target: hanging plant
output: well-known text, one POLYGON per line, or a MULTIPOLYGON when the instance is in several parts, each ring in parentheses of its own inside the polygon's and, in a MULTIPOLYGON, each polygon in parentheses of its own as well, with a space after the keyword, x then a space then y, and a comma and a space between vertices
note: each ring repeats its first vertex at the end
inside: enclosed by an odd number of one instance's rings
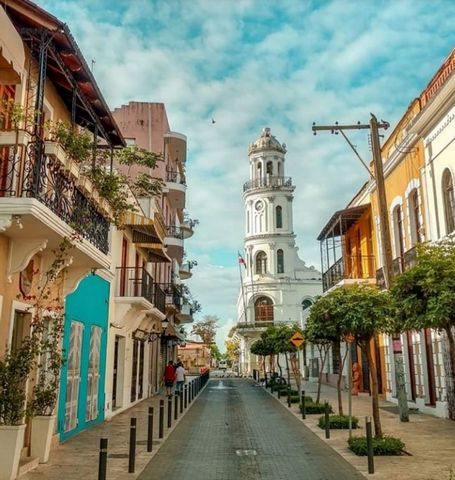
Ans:
POLYGON ((76 126, 73 126, 61 121, 54 122, 50 121, 46 121, 46 127, 49 131, 51 140, 59 143, 70 158, 79 164, 83 163, 89 160, 93 151, 93 140, 91 135, 87 131, 81 130, 76 126))

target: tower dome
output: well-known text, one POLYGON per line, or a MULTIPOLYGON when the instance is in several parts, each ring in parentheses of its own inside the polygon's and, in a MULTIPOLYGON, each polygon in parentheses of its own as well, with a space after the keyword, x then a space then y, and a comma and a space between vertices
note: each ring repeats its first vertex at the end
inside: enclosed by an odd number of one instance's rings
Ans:
POLYGON ((271 133, 271 129, 267 127, 263 128, 260 136, 257 140, 249 145, 248 151, 248 155, 250 155, 257 152, 274 150, 282 153, 286 153, 286 145, 283 143, 282 145, 271 133))

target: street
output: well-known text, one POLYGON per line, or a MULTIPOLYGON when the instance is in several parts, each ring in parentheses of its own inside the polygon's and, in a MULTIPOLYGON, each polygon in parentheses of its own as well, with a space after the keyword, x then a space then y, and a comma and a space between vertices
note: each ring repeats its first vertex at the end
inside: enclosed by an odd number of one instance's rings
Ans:
POLYGON ((267 393, 250 380, 240 379, 221 379, 211 381, 191 409, 139 477, 140 480, 176 479, 225 480, 237 479, 246 480, 264 479, 349 480, 363 478, 360 474, 267 393))

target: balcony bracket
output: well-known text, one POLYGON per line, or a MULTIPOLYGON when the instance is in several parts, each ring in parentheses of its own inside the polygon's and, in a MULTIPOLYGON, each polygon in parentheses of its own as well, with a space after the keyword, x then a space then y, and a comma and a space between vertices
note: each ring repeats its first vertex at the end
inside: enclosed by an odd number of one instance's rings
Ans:
POLYGON ((91 269, 87 267, 71 267, 65 272, 65 276, 63 294, 65 297, 70 294, 76 291, 81 281, 90 273, 91 269))
POLYGON ((12 281, 12 276, 16 273, 23 271, 27 266, 32 258, 38 253, 42 251, 46 248, 48 241, 47 239, 10 239, 10 246, 8 256, 8 260, 7 279, 10 284, 12 281))

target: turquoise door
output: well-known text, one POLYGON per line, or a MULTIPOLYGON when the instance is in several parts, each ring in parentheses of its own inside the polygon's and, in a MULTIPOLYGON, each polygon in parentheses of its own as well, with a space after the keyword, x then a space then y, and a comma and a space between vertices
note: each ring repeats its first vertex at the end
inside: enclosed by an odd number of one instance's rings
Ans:
POLYGON ((109 293, 110 283, 96 275, 89 275, 83 279, 75 292, 67 296, 65 302, 65 319, 63 344, 65 363, 62 369, 58 410, 58 430, 62 442, 82 431, 104 420, 105 380, 109 293))

